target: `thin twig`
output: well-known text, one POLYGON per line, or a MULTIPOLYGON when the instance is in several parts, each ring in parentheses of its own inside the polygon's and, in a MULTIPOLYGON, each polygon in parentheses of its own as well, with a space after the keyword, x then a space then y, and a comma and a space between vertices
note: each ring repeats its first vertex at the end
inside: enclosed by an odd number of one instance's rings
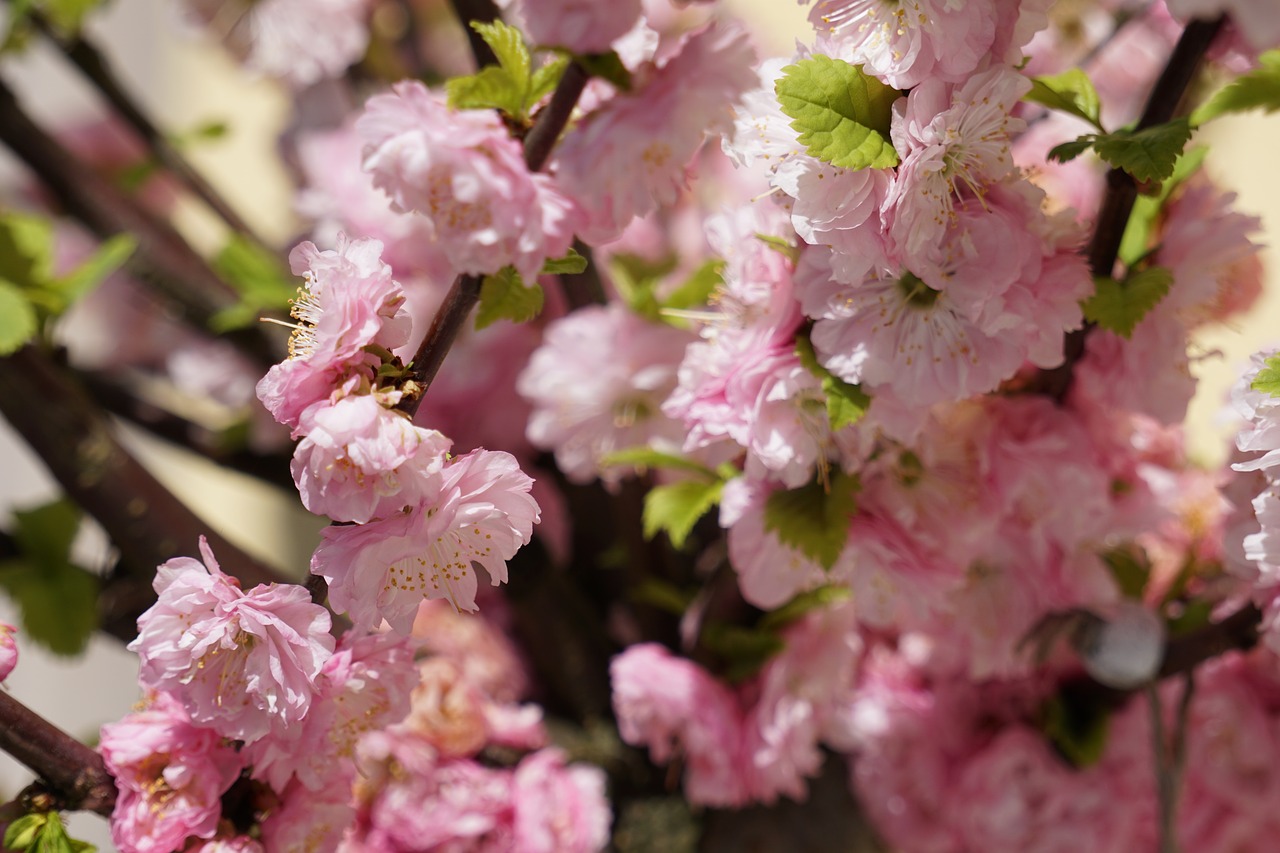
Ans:
MULTIPOLYGON (((1135 131, 1162 124, 1173 118, 1208 49, 1224 24, 1224 17, 1212 21, 1193 20, 1184 30, 1152 91, 1135 131)), ((1120 244, 1138 194, 1137 186, 1132 176, 1122 170, 1113 168, 1106 175, 1106 189, 1097 218, 1093 237, 1087 249, 1090 270, 1095 277, 1111 276, 1114 272, 1120 244)), ((1093 324, 1086 324, 1083 328, 1069 333, 1064 337, 1064 363, 1056 368, 1041 371, 1030 387, 1059 401, 1065 400, 1071 388, 1075 366, 1084 356, 1086 339, 1093 329, 1093 324)))
POLYGON ((1174 825, 1174 799, 1176 794, 1168 759, 1168 746, 1157 682, 1150 682, 1145 689, 1150 715, 1152 751, 1156 781, 1159 816, 1159 853, 1178 853, 1174 825))
POLYGON ((478 67, 497 64, 497 58, 482 37, 470 26, 470 22, 475 21, 487 23, 500 19, 500 11, 492 0, 452 0, 451 4, 458 19, 462 25, 478 67))
POLYGON ((0 748, 38 774, 58 798, 56 808, 91 811, 109 816, 116 800, 116 788, 98 753, 53 725, 5 692, 0 690, 0 748))
POLYGON ((55 44, 92 84, 149 148, 158 163, 180 180, 226 224, 268 254, 276 253, 191 165, 170 141, 145 114, 135 99, 128 94, 100 50, 81 33, 72 38, 62 38, 41 14, 32 11, 30 18, 46 37, 55 44))

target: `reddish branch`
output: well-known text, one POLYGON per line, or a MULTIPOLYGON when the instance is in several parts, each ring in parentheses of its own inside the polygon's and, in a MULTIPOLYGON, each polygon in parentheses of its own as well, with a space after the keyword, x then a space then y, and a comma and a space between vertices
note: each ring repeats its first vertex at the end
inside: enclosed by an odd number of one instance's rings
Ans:
MULTIPOLYGON (((1193 19, 1184 30, 1150 95, 1135 130, 1138 131, 1168 122, 1174 117, 1209 48, 1224 24, 1224 17, 1211 21, 1193 19)), ((1096 278, 1114 274, 1119 248, 1138 194, 1137 184, 1131 175, 1114 167, 1106 175, 1106 189, 1095 224, 1095 231, 1087 250, 1090 269, 1096 278)), ((1092 323, 1067 334, 1064 340, 1064 363, 1057 368, 1041 371, 1033 385, 1034 390, 1062 402, 1070 391, 1075 366, 1084 356, 1086 339, 1093 329, 1092 323)))
POLYGON ((105 816, 110 815, 116 799, 116 788, 99 755, 93 750, 50 723, 4 692, 0 690, 0 748, 38 774, 56 801, 50 805, 58 809, 94 811, 105 816))

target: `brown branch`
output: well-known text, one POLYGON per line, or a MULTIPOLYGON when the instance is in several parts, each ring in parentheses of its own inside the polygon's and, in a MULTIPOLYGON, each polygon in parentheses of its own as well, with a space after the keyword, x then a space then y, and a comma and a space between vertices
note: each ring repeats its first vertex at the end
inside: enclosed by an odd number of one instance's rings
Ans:
POLYGON ((200 173, 195 170, 164 134, 160 132, 125 89, 113 72, 103 54, 81 33, 71 38, 62 38, 39 12, 31 12, 30 18, 47 39, 57 46, 108 102, 149 148, 158 163, 179 179, 226 224, 268 254, 276 254, 219 194, 200 173))
MULTIPOLYGON (((1138 131, 1168 122, 1175 114, 1208 49, 1224 24, 1224 17, 1213 20, 1193 20, 1184 30, 1150 95, 1134 131, 1138 131)), ((1120 245, 1138 193, 1138 187, 1132 176, 1114 167, 1106 175, 1106 188, 1087 253, 1090 270, 1095 277, 1111 276, 1114 272, 1120 245)), ((1056 368, 1040 371, 1030 387, 1059 401, 1065 400, 1071 388, 1075 366, 1084 356, 1086 339, 1094 327, 1086 323, 1081 329, 1068 333, 1064 339, 1064 363, 1056 368)))
POLYGON ((452 0, 451 5, 465 32, 472 53, 478 67, 497 64, 497 58, 483 38, 470 26, 470 22, 475 21, 487 23, 500 19, 500 12, 493 0, 452 0))
POLYGON ((1189 672, 1202 663, 1232 650, 1247 650, 1255 646, 1259 638, 1259 630, 1262 614, 1258 608, 1251 604, 1221 620, 1170 640, 1158 675, 1160 679, 1189 672))
POLYGON ((126 576, 140 583, 129 588, 132 596, 140 595, 143 582, 149 583, 157 565, 177 555, 193 553, 199 536, 204 534, 226 570, 247 585, 289 581, 220 536, 176 498, 121 446, 95 403, 70 375, 32 345, 7 358, 0 359, 0 412, 36 452, 71 499, 99 522, 121 553, 120 566, 126 576))
MULTIPOLYGON (((88 168, 36 124, 24 113, 12 91, 0 82, 0 141, 14 152, 41 181, 66 211, 102 239, 128 232, 138 240, 138 250, 128 264, 131 271, 168 301, 185 321, 204 328, 217 311, 238 301, 235 294, 170 224, 147 211, 110 182, 88 168)), ((235 336, 240 344, 267 365, 283 358, 283 347, 257 326, 235 336)))
POLYGON ((589 79, 589 74, 578 62, 571 62, 566 69, 547 106, 539 113, 533 126, 524 141, 524 157, 530 171, 540 171, 545 165, 561 133, 567 125, 573 111, 589 79))
POLYGON ((59 800, 52 806, 59 809, 84 810, 110 816, 116 798, 116 788, 98 753, 47 721, 13 698, 6 692, 0 690, 0 748, 38 774, 59 800))

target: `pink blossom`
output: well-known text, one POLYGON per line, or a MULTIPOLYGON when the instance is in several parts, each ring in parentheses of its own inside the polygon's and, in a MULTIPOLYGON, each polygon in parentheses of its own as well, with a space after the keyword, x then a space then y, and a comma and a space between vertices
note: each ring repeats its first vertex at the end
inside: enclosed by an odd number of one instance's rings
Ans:
POLYGON ((526 696, 531 688, 529 674, 517 646, 503 629, 501 618, 505 601, 500 597, 486 604, 483 615, 462 614, 443 600, 421 602, 413 628, 413 636, 419 639, 424 651, 447 659, 461 669, 466 681, 475 685, 487 696, 501 703, 514 702, 526 696))
POLYGON ((263 818, 260 825, 262 844, 268 853, 333 853, 339 846, 356 816, 351 800, 350 786, 316 792, 295 782, 279 793, 280 803, 263 818))
POLYGON ((409 335, 408 315, 402 310, 404 295, 389 266, 380 260, 381 244, 373 239, 348 240, 340 235, 337 250, 320 251, 310 242, 301 243, 289 254, 293 272, 306 278, 306 287, 295 300, 292 315, 298 322, 290 342, 290 359, 272 367, 257 385, 257 396, 278 421, 296 428, 303 411, 312 404, 329 397, 347 375, 364 367, 368 358, 363 349, 372 344, 388 350, 404 345, 409 335))
POLYGON ((945 0, 907 0, 889 5, 879 0, 818 0, 810 13, 810 20, 820 33, 828 33, 850 53, 854 64, 865 65, 866 70, 898 89, 909 89, 931 78, 959 83, 983 63, 994 42, 997 17, 993 0, 968 0, 962 4, 945 0))
POLYGON ((124 853, 165 853, 180 848, 189 835, 209 839, 217 832, 221 811, 221 796, 239 776, 244 761, 215 731, 193 724, 179 702, 164 694, 155 694, 146 709, 132 713, 119 722, 102 725, 99 749, 106 767, 114 778, 119 793, 111 818, 112 841, 124 853))
POLYGON ((534 405, 526 433, 533 445, 555 451, 557 465, 572 482, 586 482, 598 475, 612 484, 626 473, 626 467, 601 468, 601 459, 612 452, 629 448, 651 446, 670 451, 678 449, 683 430, 661 412, 662 402, 676 385, 676 366, 693 336, 672 326, 643 320, 617 301, 606 306, 588 306, 548 325, 542 346, 534 353, 517 381, 517 391, 534 405))
POLYGON ((406 415, 381 405, 374 395, 362 394, 342 398, 331 405, 319 404, 308 408, 301 417, 299 428, 306 436, 295 449, 291 470, 304 505, 311 511, 339 521, 365 523, 428 500, 434 476, 443 465, 451 441, 437 431, 415 427, 406 415))
POLYGON ((408 634, 422 599, 447 599, 459 610, 476 610, 477 564, 487 573, 494 587, 507 580, 506 563, 521 546, 528 543, 540 511, 529 493, 532 482, 509 453, 477 450, 446 465, 439 475, 438 499, 426 504, 365 525, 327 527, 312 560, 311 571, 328 579, 332 605, 348 613, 358 628, 375 629, 384 618, 398 633, 408 634))
POLYGON ((568 133, 558 148, 554 168, 558 182, 585 212, 580 235, 593 244, 615 238, 634 217, 644 215, 659 205, 673 205, 687 181, 687 167, 709 131, 714 134, 729 126, 732 105, 757 82, 750 68, 755 60, 744 31, 734 25, 712 24, 686 37, 675 55, 664 64, 639 75, 635 90, 618 94, 568 133))
POLYGON ((1127 339, 1107 330, 1096 330, 1086 341, 1086 353, 1075 368, 1072 399, 1100 407, 1125 409, 1153 417, 1165 425, 1177 424, 1185 418, 1188 405, 1195 392, 1196 380, 1191 371, 1187 350, 1187 329, 1170 306, 1159 305, 1141 320, 1127 339))
POLYGON ((0 622, 0 682, 4 681, 14 669, 18 660, 18 650, 14 636, 17 630, 13 626, 0 622))
POLYGON ((201 536, 200 547, 204 563, 186 557, 176 558, 159 566, 154 584, 159 600, 138 619, 139 636, 127 647, 141 658, 140 682, 147 687, 172 693, 196 722, 210 727, 223 736, 250 742, 297 723, 310 709, 321 669, 334 650, 328 611, 312 602, 304 587, 293 585, 259 585, 245 594, 236 580, 221 571, 206 540, 201 536))
POLYGON ((265 848, 257 841, 247 836, 239 835, 240 836, 217 838, 212 840, 194 843, 183 849, 183 853, 266 853, 265 848))
POLYGON ((454 663, 443 657, 430 657, 418 666, 419 680, 412 694, 412 708, 402 727, 431 745, 444 759, 472 757, 481 751, 489 740, 485 710, 489 699, 478 686, 468 681, 454 663))
POLYGON ((414 80, 396 83, 391 93, 371 97, 355 127, 365 143, 363 168, 372 174, 374 184, 386 192, 399 210, 419 212, 429 221, 432 239, 458 273, 489 274, 511 264, 525 279, 533 279, 546 259, 563 256, 568 250, 578 223, 574 208, 545 175, 529 173, 519 143, 511 138, 496 113, 490 110, 454 111, 447 106, 444 98, 414 80))
POLYGON ((613 42, 627 33, 638 20, 641 10, 641 0, 616 0, 604 4, 596 0, 520 0, 519 4, 525 23, 525 31, 531 40, 539 46, 564 48, 578 54, 608 53, 613 42))
POLYGON ((690 802, 713 806, 740 806, 750 799, 750 781, 739 771, 743 720, 734 694, 693 662, 674 656, 658 644, 636 644, 629 647, 610 664, 614 709, 623 741, 636 746, 647 745, 653 761, 664 764, 679 756, 685 766, 684 793, 690 802))
POLYGON ((545 749, 524 758, 516 769, 513 780, 514 823, 516 839, 514 848, 522 853, 592 853, 605 849, 609 842, 610 809, 605 794, 605 775, 599 768, 581 764, 566 766, 564 754, 557 749, 545 749))
POLYGON ((277 791, 284 791, 292 778, 311 791, 347 790, 353 777, 356 742, 363 733, 401 721, 410 709, 410 693, 419 681, 413 663, 413 647, 407 640, 384 634, 360 636, 355 632, 345 633, 317 679, 317 694, 305 718, 286 732, 261 739, 245 747, 244 753, 253 768, 253 777, 265 780, 277 791))

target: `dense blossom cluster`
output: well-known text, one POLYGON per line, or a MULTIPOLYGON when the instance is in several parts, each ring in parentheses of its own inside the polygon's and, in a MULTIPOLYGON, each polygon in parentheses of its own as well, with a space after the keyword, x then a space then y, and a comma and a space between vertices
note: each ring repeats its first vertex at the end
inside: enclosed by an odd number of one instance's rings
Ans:
MULTIPOLYGON (((1280 355, 1261 354, 1235 396, 1247 426, 1233 476, 1193 465, 1179 429, 1195 386, 1188 336, 1250 308, 1260 292, 1259 226, 1183 154, 1174 177, 1149 182, 1113 269, 1091 269, 1088 249, 1105 181, 1097 157, 1045 158, 1049 147, 1132 121, 1162 59, 1132 60, 1138 41, 1163 58, 1187 17, 1225 12, 1237 28, 1226 61, 1247 68, 1280 34, 1259 1, 1108 3, 1064 11, 1043 0, 804 0, 815 33, 786 57, 760 60, 750 32, 709 3, 512 0, 498 4, 513 27, 478 28, 501 63, 444 88, 406 79, 369 93, 359 115, 301 122, 289 139, 302 184, 296 204, 314 230, 288 257, 303 284, 293 302, 289 355, 256 383, 259 401, 296 442, 290 469, 304 507, 331 520, 311 558, 312 589, 276 583, 244 590, 208 547, 157 568, 155 604, 138 620, 141 708, 102 730, 100 752, 119 789, 111 833, 121 851, 584 852, 606 849, 617 822, 602 761, 618 786, 721 810, 805 798, 827 761, 848 760, 848 789, 886 842, 902 851, 1155 850, 1167 822, 1188 851, 1260 850, 1277 828, 1280 593, 1280 355), (514 636, 560 635, 563 625, 530 627, 528 614, 578 580, 600 616, 599 648, 578 648, 563 665, 571 681, 598 656, 602 684, 578 722, 612 712, 618 729, 589 748, 562 733, 567 691, 541 684, 514 636), (1263 613, 1264 648, 1219 657, 1186 681, 1155 683, 1167 633, 1187 632, 1252 600, 1263 613), (535 322, 463 329, 429 390, 415 364, 458 303, 457 284, 482 280, 481 311, 503 315, 502 286, 545 309, 535 322), (523 144, 553 110, 532 82, 571 63, 593 75, 542 169, 530 169, 523 144), (635 486, 650 490, 633 535, 586 555, 578 511, 595 501, 616 517, 641 506, 635 486), (1046 82, 1086 57, 1096 84, 1076 84, 1069 116, 1044 109, 1046 82), (1161 737, 1185 760, 1176 820, 1162 813, 1161 737), (589 297, 543 272, 590 254, 600 292, 589 297), (520 553, 551 582, 498 595, 520 553), (1093 743, 1063 720, 1075 701, 1095 724, 1093 743), (661 529, 676 548, 663 559, 637 541, 661 529), (670 770, 647 780, 623 742, 670 770), (1125 318, 1107 315, 1108 286, 1124 294, 1125 318)), ((304 87, 338 76, 370 50, 370 3, 263 0, 246 8, 226 35, 250 67, 304 87)), ((13 666, 12 629, 0 624, 0 681, 13 666)), ((192 1, 193 11, 217 31, 213 7, 192 1)))

